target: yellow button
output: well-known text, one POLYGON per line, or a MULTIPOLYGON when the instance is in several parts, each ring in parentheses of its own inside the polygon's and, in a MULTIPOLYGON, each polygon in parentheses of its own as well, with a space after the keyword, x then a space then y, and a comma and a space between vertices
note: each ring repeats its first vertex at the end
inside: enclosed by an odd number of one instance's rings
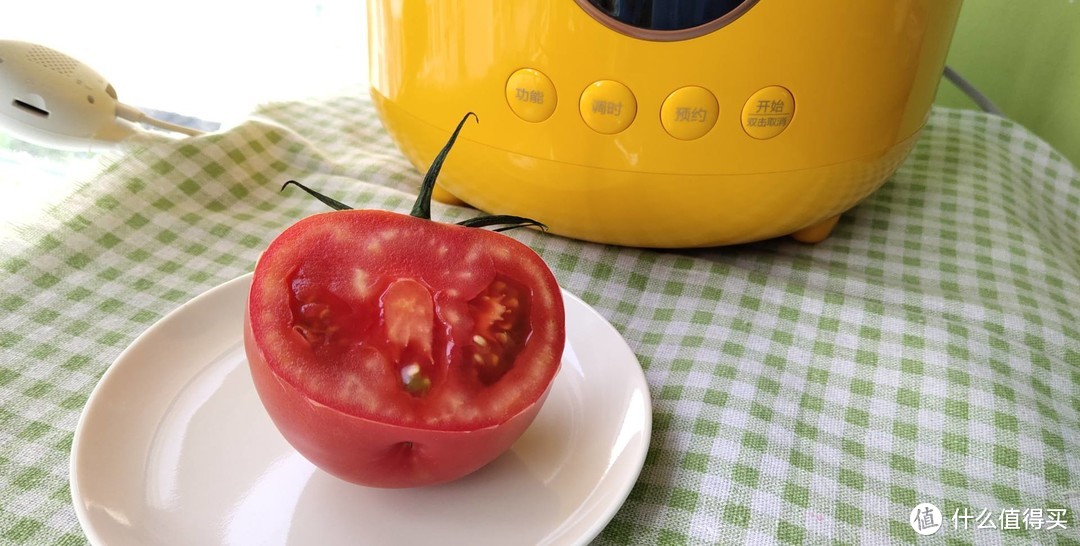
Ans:
POLYGON ((752 95, 743 107, 741 120, 744 130, 752 137, 758 139, 767 139, 775 137, 784 131, 791 123, 795 109, 795 104, 793 96, 786 88, 778 86, 771 86, 760 90, 752 95))
POLYGON ((589 85, 583 92, 580 99, 579 107, 582 118, 589 127, 602 134, 615 134, 627 128, 635 118, 637 110, 636 100, 632 92, 624 85, 618 82, 609 80, 601 80, 589 85))
POLYGON ((679 89, 671 93, 665 100, 661 108, 661 119, 663 127, 672 137, 682 140, 692 140, 704 136, 714 125, 718 119, 719 107, 717 100, 711 92, 701 87, 695 86, 687 86, 679 89))
POLYGON ((557 95, 554 85, 548 77, 535 69, 525 68, 516 71, 508 78, 506 85, 506 99, 512 111, 523 120, 531 122, 538 122, 543 121, 550 117, 554 111, 557 103, 557 95))

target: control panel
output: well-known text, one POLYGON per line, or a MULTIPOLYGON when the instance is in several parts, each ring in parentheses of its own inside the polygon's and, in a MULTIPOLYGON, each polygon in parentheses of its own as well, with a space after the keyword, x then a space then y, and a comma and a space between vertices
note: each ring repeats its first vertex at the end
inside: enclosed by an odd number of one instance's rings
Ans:
MULTIPOLYGON (((676 89, 663 99, 658 115, 663 129, 670 137, 685 141, 698 139, 708 134, 720 119, 721 111, 720 102, 714 93, 701 86, 690 85, 676 89)), ((610 135, 625 131, 639 116, 637 98, 631 89, 622 83, 614 80, 598 80, 585 87, 578 95, 578 111, 584 125, 600 134, 610 135)), ((765 140, 777 137, 791 125, 795 111, 795 101, 792 92, 783 86, 773 85, 759 90, 743 100, 739 120, 744 132, 754 139, 765 140)), ((512 73, 506 81, 505 90, 506 100, 512 112, 523 120, 532 123, 544 122, 554 113, 558 100, 558 93, 552 80, 538 69, 522 68, 512 73)))

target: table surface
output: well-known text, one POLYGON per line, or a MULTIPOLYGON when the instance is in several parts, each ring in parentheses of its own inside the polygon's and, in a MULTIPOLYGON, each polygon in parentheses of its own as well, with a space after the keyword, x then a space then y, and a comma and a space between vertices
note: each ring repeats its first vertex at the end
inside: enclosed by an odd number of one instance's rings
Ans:
MULTIPOLYGON (((935 109, 916 148, 890 182, 842 218, 831 238, 813 247, 782 239, 727 248, 685 251, 654 251, 590 244, 525 230, 509 232, 541 254, 566 290, 581 297, 615 326, 640 360, 653 400, 652 441, 644 467, 630 497, 595 543, 896 543, 918 538, 908 518, 917 503, 934 503, 948 519, 939 534, 962 543, 1080 543, 1080 180, 1074 167, 1032 133, 1008 121, 972 111, 935 109)), ((121 351, 155 321, 198 294, 249 271, 262 248, 290 222, 324 208, 315 201, 277 192, 284 179, 298 178, 356 206, 408 211, 421 177, 396 150, 365 98, 344 96, 268 105, 248 121, 216 134, 180 141, 161 139, 143 141, 54 206, 17 225, 4 224, 0 237, 0 541, 18 544, 79 544, 86 541, 72 508, 67 469, 75 425, 93 387, 121 351)), ((463 219, 473 211, 436 205, 436 218, 463 219)))

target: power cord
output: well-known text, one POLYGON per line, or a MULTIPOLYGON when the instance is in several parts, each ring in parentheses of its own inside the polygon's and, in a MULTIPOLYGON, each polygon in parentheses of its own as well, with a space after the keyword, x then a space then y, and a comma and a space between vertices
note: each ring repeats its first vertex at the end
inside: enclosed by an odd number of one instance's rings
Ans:
POLYGON ((961 91, 975 102, 977 106, 985 112, 1002 117, 1006 117, 1002 110, 996 106, 991 99, 981 92, 972 84, 947 64, 944 68, 944 77, 961 91))
POLYGON ((148 125, 169 131, 184 134, 190 136, 198 136, 204 134, 203 132, 193 128, 175 124, 153 117, 149 116, 140 110, 122 103, 116 103, 116 113, 117 117, 133 122, 148 125))

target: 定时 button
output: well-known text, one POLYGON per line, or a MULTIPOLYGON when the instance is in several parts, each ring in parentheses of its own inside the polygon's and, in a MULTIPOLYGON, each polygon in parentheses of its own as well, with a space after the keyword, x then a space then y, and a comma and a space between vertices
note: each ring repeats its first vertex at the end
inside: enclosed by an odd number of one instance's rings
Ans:
POLYGON ((778 86, 771 86, 762 89, 753 94, 744 105, 741 118, 743 128, 747 134, 756 139, 767 139, 775 137, 781 133, 790 125, 795 109, 795 104, 793 96, 786 88, 778 86))
POLYGON ((672 137, 682 140, 693 140, 701 137, 710 131, 717 121, 719 113, 718 101, 712 93, 704 88, 696 86, 687 86, 679 89, 671 93, 665 100, 661 108, 661 121, 664 128, 672 137))
POLYGON ((537 70, 529 68, 524 68, 516 71, 508 78, 505 91, 507 102, 513 112, 524 121, 537 122, 543 121, 550 117, 554 111, 557 103, 557 97, 554 85, 548 77, 537 70))
POLYGON ((627 128, 633 121, 636 115, 637 107, 636 99, 630 89, 618 82, 610 80, 601 80, 591 84, 582 92, 579 103, 580 114, 585 123, 594 130, 603 134, 615 134, 627 128))

